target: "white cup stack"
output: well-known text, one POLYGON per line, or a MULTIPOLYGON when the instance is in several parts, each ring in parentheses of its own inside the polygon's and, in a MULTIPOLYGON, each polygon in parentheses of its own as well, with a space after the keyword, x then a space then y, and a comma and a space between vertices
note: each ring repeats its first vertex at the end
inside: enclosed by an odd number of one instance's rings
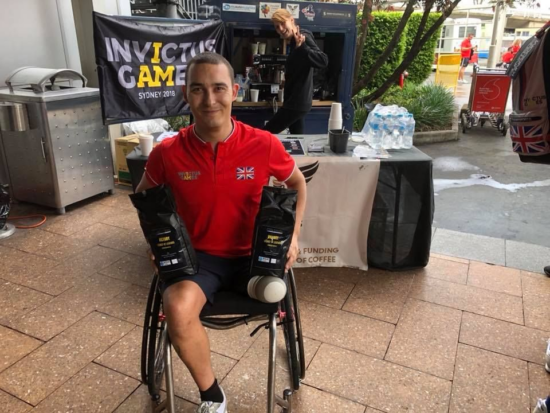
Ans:
POLYGON ((148 134, 139 134, 139 142, 141 150, 143 156, 149 156, 153 148, 153 136, 148 134))
POLYGON ((335 102, 331 104, 331 110, 328 125, 328 131, 337 129, 341 130, 342 128, 342 110, 341 103, 335 102))

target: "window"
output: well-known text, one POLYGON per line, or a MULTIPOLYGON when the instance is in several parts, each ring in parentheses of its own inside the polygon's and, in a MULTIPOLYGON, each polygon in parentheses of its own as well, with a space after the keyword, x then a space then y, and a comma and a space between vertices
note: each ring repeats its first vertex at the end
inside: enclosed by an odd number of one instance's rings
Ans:
POLYGON ((516 35, 519 36, 521 36, 521 31, 516 31, 516 35))
POLYGON ((461 27, 459 27, 459 37, 463 38, 470 34, 476 35, 476 27, 474 26, 466 26, 468 27, 463 26, 461 27))
POLYGON ((523 31, 522 34, 522 36, 527 37, 531 36, 530 35, 529 31, 523 31))

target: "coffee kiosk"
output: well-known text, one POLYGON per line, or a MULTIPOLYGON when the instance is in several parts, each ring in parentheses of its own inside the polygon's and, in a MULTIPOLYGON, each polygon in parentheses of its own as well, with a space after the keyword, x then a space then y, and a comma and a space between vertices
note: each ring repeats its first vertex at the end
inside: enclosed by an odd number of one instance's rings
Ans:
POLYGON ((256 127, 262 127, 282 104, 279 91, 284 80, 284 65, 290 48, 276 32, 271 21, 271 16, 278 8, 287 8, 299 26, 312 32, 318 45, 328 56, 329 64, 326 69, 314 71, 314 86, 313 107, 305 119, 305 130, 307 134, 326 133, 331 104, 336 101, 342 103, 343 123, 348 130, 352 130, 353 120, 353 108, 351 102, 353 67, 356 39, 356 20, 357 6, 347 4, 296 2, 267 2, 248 0, 235 0, 229 3, 218 0, 208 0, 199 8, 199 19, 221 19, 225 25, 229 58, 238 80, 245 83, 245 92, 241 94, 233 106, 233 115, 239 120, 256 127), (257 89, 258 101, 249 93, 251 89, 257 89))

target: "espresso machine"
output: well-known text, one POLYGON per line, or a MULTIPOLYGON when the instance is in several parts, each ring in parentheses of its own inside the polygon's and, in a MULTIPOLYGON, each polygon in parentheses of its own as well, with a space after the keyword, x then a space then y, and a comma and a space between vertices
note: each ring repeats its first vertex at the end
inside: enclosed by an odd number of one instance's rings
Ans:
POLYGON ((270 55, 260 55, 258 54, 253 56, 253 73, 249 74, 249 78, 251 79, 250 88, 259 90, 259 101, 271 101, 275 98, 277 98, 278 92, 284 79, 284 66, 286 62, 287 55, 272 54, 270 55))

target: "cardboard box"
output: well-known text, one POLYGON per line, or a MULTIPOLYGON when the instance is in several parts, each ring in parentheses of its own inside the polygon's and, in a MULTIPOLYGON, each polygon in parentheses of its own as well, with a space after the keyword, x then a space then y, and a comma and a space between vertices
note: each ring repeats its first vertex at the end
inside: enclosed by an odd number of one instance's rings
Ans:
MULTIPOLYGON (((139 145, 139 134, 134 134, 115 139, 115 151, 117 170, 117 174, 120 181, 132 182, 126 160, 126 156, 131 153, 134 148, 139 145)), ((177 132, 166 132, 164 133, 156 133, 150 134, 154 137, 153 148, 157 145, 165 138, 177 134, 177 132)))
POLYGON ((120 179, 130 180, 130 176, 129 171, 126 160, 126 156, 137 146, 139 145, 139 136, 136 134, 132 135, 121 137, 115 139, 115 150, 116 162, 118 174, 120 179))

